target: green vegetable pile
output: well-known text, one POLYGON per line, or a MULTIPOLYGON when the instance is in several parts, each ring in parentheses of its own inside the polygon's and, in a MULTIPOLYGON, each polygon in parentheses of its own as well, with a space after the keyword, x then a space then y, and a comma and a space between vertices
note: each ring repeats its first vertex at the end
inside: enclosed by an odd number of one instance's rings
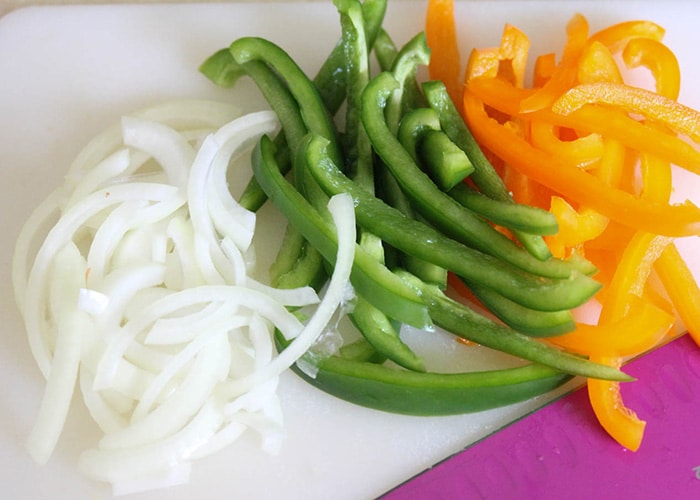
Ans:
MULTIPOLYGON (((496 172, 483 155, 440 81, 419 81, 418 71, 429 62, 429 50, 422 32, 398 49, 383 26, 387 0, 336 0, 342 35, 316 76, 310 79, 284 50, 267 39, 243 37, 208 58, 199 69, 218 86, 231 87, 242 75, 252 78, 280 120, 283 129, 276 138, 263 137, 253 153, 254 177, 239 200, 244 207, 257 211, 268 199, 288 218, 288 230, 271 272, 274 285, 288 288, 311 285, 318 289, 325 283, 337 252, 335 230, 325 207, 331 195, 348 192, 355 200, 358 236, 351 281, 358 298, 349 317, 362 335, 360 340, 342 347, 338 353, 315 360, 318 370, 315 378, 296 370, 314 386, 353 403, 387 411, 419 415, 442 415, 484 410, 528 399, 557 387, 576 375, 617 381, 630 380, 623 372, 553 348, 535 338, 561 334, 575 328, 571 310, 589 300, 600 287, 590 276, 596 269, 584 258, 556 259, 551 256, 541 236, 557 232, 556 222, 549 212, 514 203, 496 172), (463 373, 427 373, 422 359, 399 337, 401 324, 429 330, 435 325, 457 336, 530 362, 515 368, 463 373), (458 276, 500 321, 490 319, 446 294, 448 272, 458 276), (508 238, 494 226, 509 228, 517 241, 508 238), (371 56, 377 59, 379 71, 372 73, 371 56)), ((278 335, 277 342, 282 349, 287 341, 278 335)))

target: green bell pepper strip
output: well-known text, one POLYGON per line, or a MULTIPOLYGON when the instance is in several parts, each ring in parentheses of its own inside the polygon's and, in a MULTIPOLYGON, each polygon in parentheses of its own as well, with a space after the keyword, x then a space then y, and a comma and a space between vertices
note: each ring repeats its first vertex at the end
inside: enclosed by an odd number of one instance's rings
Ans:
POLYGON ((381 29, 378 34, 372 49, 379 65, 380 71, 390 71, 398 52, 398 50, 391 37, 386 30, 381 29))
POLYGON ((431 108, 421 107, 407 111, 401 119, 396 136, 399 141, 406 151, 416 163, 420 161, 418 150, 418 144, 422 135, 428 130, 441 131, 441 126, 437 112, 431 108))
POLYGON ((369 362, 347 359, 337 356, 331 356, 320 360, 315 378, 310 377, 294 366, 293 370, 310 384, 334 396, 358 405, 386 412, 417 416, 443 416, 477 412, 501 407, 530 399, 548 392, 570 380, 571 376, 546 367, 531 364, 516 368, 452 374, 411 372, 369 362))
POLYGON ((350 319, 366 340, 378 354, 409 370, 422 372, 426 371, 423 359, 419 356, 406 344, 401 340, 396 327, 387 316, 362 297, 358 297, 354 306, 350 319))
POLYGON ((581 261, 569 261, 553 258, 543 261, 535 258, 485 221, 466 209, 438 188, 426 174, 422 172, 398 140, 392 133, 384 118, 384 110, 398 84, 391 74, 383 72, 371 80, 364 92, 362 102, 362 119, 376 152, 394 175, 404 191, 416 208, 428 221, 447 235, 478 250, 495 256, 530 273, 551 278, 566 278, 574 271, 592 273, 593 265, 587 262, 584 268, 580 269, 581 261))
POLYGON ((322 257, 315 248, 309 245, 301 234, 294 226, 288 225, 279 251, 269 270, 271 285, 278 288, 291 289, 309 285, 318 291, 329 278, 323 267, 322 257))
MULTIPOLYGON (((458 183, 453 188, 448 190, 448 194, 469 210, 500 226, 539 235, 555 234, 558 230, 558 226, 555 216, 547 211, 542 209, 521 204, 505 202, 491 198, 472 188, 465 183, 458 183)), ((416 162, 421 162, 421 167, 432 169, 430 162, 422 162, 418 153, 418 145, 419 139, 427 130, 442 131, 439 114, 432 108, 416 108, 406 113, 402 119, 397 136, 400 142, 416 162)), ((468 175, 473 174, 474 168, 470 160, 471 168, 468 175)))
MULTIPOLYGON (((428 306, 430 314, 436 324, 455 334, 494 349, 573 374, 596 378, 623 380, 629 379, 617 369, 593 363, 536 341, 527 336, 489 320, 463 305, 445 296, 438 287, 428 285, 406 273, 397 270, 398 275, 416 289, 428 306)), ((317 136, 309 140, 307 148, 307 167, 329 195, 343 192, 349 194, 355 200, 357 221, 360 226, 367 226, 386 241, 402 250, 396 243, 401 239, 390 234, 407 235, 406 244, 421 247, 421 240, 435 239, 440 247, 431 247, 435 254, 449 255, 449 259, 463 264, 465 256, 453 254, 447 246, 448 239, 439 237, 440 233, 429 234, 429 228, 425 225, 422 234, 414 228, 419 222, 405 218, 401 213, 390 207, 355 184, 339 171, 325 151, 326 140, 317 136)), ((487 263, 476 264, 472 261, 467 264, 468 269, 490 267, 487 263)), ((532 289, 531 296, 542 297, 543 293, 532 289)), ((542 285, 541 278, 537 278, 536 283, 542 285)), ((494 273, 499 270, 486 269, 494 273)))
MULTIPOLYGON (((283 83, 288 92, 280 91, 274 95, 262 91, 274 110, 280 109, 284 112, 280 120, 295 163, 303 141, 299 136, 307 131, 319 134, 334 144, 332 151, 337 160, 344 158, 337 144, 334 125, 316 88, 286 52, 269 41, 256 38, 243 38, 232 43, 230 50, 233 57, 244 69, 251 67, 256 71, 247 71, 259 84, 264 83, 266 88, 274 87, 268 80, 276 78, 283 83)), ((359 312, 350 314, 359 330, 378 351, 402 366, 417 370, 424 370, 422 362, 401 340, 390 319, 384 314, 391 311, 372 304, 362 291, 358 291, 358 309, 366 316, 359 319, 359 312)), ((327 202, 326 196, 300 166, 294 165, 294 174, 297 190, 305 193, 306 198, 310 199, 312 208, 320 211, 325 209, 327 202)), ((349 10, 352 4, 339 2, 344 23, 345 39, 354 37, 361 22, 356 11, 352 20, 349 10), (348 9, 347 15, 343 9, 348 9)), ((376 256, 382 249, 380 240, 369 241, 365 239, 360 247, 369 257, 376 256)), ((348 41, 346 48, 353 59, 364 57, 364 39, 356 42, 348 41), (352 46, 357 53, 353 53, 352 46)), ((330 254, 326 253, 312 241, 313 248, 308 248, 307 252, 320 252, 328 259, 330 254)), ((430 323, 428 318, 420 318, 424 325, 430 323)), ((301 267, 307 273, 302 276, 311 276, 306 267, 301 267)), ((366 148, 371 154, 371 147, 367 141, 366 148)), ((419 321, 410 316, 406 321, 419 321)), ((350 87, 351 92, 359 93, 360 91, 350 87)), ((296 226, 304 236, 308 234, 296 226)), ((397 320, 404 320, 404 316, 397 316, 397 320)), ((353 72, 348 72, 347 76, 352 78, 353 72)), ((376 294, 371 297, 377 301, 376 294)), ((357 125, 362 126, 358 118, 357 125)), ((361 168, 370 168, 366 164, 361 168)), ((295 268, 295 274, 301 273, 295 268)))
POLYGON ((316 135, 309 144, 307 166, 320 185, 329 196, 344 192, 349 193, 355 201, 358 225, 367 227, 394 248, 445 268, 466 279, 496 290, 503 295, 520 304, 536 310, 557 311, 581 306, 599 290, 601 285, 592 278, 574 271, 567 279, 550 279, 525 272, 497 258, 461 244, 429 226, 418 221, 407 217, 357 185, 340 171, 326 152, 326 141, 316 135))
POLYGON ((427 130, 421 137, 418 151, 420 160, 439 189, 443 191, 448 191, 456 185, 463 182, 473 171, 473 166, 464 152, 455 145, 443 131, 427 130))
MULTIPOLYGON (((408 200, 393 176, 389 170, 385 168, 379 168, 376 175, 378 183, 377 196, 390 206, 394 208, 410 219, 420 218, 414 211, 408 200)), ((447 271, 445 268, 426 261, 409 254, 394 249, 396 256, 397 266, 403 267, 413 274, 425 281, 436 285, 443 289, 447 288, 447 271)))
POLYGON ((420 67, 429 64, 430 52, 427 46, 424 33, 419 33, 411 39, 398 51, 390 72, 396 80, 398 86, 387 100, 384 113, 387 124, 393 134, 397 134, 400 121, 406 112, 417 107, 422 107, 426 104, 417 79, 417 73, 420 67))
MULTIPOLYGON (((486 157, 449 96, 443 83, 439 81, 428 81, 422 83, 422 88, 429 105, 439 113, 442 127, 451 139, 464 150, 474 165, 475 170, 470 177, 482 193, 494 199, 508 203, 515 203, 502 180, 486 157)), ((520 231, 515 229, 513 233, 517 240, 535 257, 541 260, 551 259, 551 252, 542 238, 538 235, 520 231)))
MULTIPOLYGON (((222 85, 229 86, 234 84, 237 79, 245 75, 253 79, 263 95, 277 115, 282 127, 282 133, 276 138, 278 155, 277 165, 283 165, 281 171, 286 172, 291 165, 290 150, 296 151, 308 131, 297 104, 288 87, 264 61, 253 60, 240 64, 234 57, 229 49, 223 49, 211 56, 201 68, 202 72, 222 85)), ((294 234, 297 230, 292 227, 288 227, 284 245, 281 246, 271 270, 271 279, 280 287, 292 287, 308 285, 318 285, 323 281, 324 273, 322 261, 317 249, 311 246, 302 238, 294 234)))
MULTIPOLYGON (((273 203, 313 246, 317 248, 328 262, 333 263, 337 249, 337 240, 330 222, 319 213, 285 178, 280 172, 275 159, 274 146, 268 137, 263 137, 253 152, 252 159, 253 170, 258 182, 273 203)), ((432 323, 425 305, 416 291, 357 245, 354 264, 351 276, 351 281, 357 292, 390 317, 404 323, 420 328, 432 328, 432 323)))
MULTIPOLYGON (((333 115, 340 108, 346 97, 345 55, 342 40, 339 40, 319 70, 313 81, 318 89, 327 108, 333 115)), ((232 85, 240 74, 238 65, 231 66, 225 58, 220 58, 218 51, 205 61, 199 68, 202 73, 219 86, 228 87, 232 85)), ((362 13, 366 24, 365 28, 368 44, 373 45, 382 27, 387 5, 386 0, 365 0, 362 4, 362 13)), ((263 205, 267 197, 252 177, 239 199, 239 203, 249 210, 256 211, 263 205)), ((285 154, 284 148, 278 142, 278 154, 285 154)), ((282 166, 287 165, 278 159, 282 166)), ((221 50, 228 53, 228 49, 221 50)))
MULTIPOLYGON (((344 41, 340 39, 313 80, 321 95, 323 101, 331 114, 335 114, 344 102, 347 90, 347 77, 345 73, 346 53, 345 55, 344 41)), ((382 27, 387 7, 387 0, 364 0, 361 4, 361 14, 364 21, 364 30, 368 50, 372 47, 383 28, 382 27)))
MULTIPOLYGON (((334 122, 317 89, 295 62, 282 48, 270 41, 260 37, 243 37, 234 41, 229 48, 234 60, 244 68, 254 65, 263 64, 276 74, 284 85, 288 88, 288 92, 283 93, 278 90, 274 96, 262 90, 266 98, 279 117, 292 154, 292 161, 300 143, 306 135, 306 131, 325 137, 329 142, 329 154, 339 164, 343 164, 344 159, 339 147, 334 122), (292 140, 290 136, 286 116, 279 116, 277 102, 285 100, 285 109, 294 107, 291 103, 296 103, 298 109, 296 121, 301 122, 295 129, 305 131, 301 133, 295 133, 292 140)), ((261 81, 249 72, 259 86, 261 81)))
POLYGON ((533 311, 505 298, 492 289, 464 281, 465 284, 470 290, 491 313, 507 325, 519 332, 532 337, 549 337, 563 334, 574 330, 576 326, 573 315, 570 311, 566 310, 549 312, 533 311))
MULTIPOLYGON (((389 128, 393 131, 398 131, 402 117, 406 111, 417 105, 425 105, 417 83, 416 76, 419 67, 427 63, 429 56, 424 38, 421 34, 414 37, 405 44, 401 49, 397 50, 388 34, 383 31, 386 54, 381 56, 385 61, 379 65, 389 66, 399 85, 398 89, 393 93, 385 114, 389 128)), ((382 188, 390 205, 397 208, 408 217, 414 218, 418 217, 388 169, 382 163, 381 159, 378 159, 377 177, 381 179, 382 188)), ((401 252, 399 258, 405 267, 425 280, 438 284, 443 288, 447 286, 447 273, 445 269, 408 254, 401 252)), ((375 52, 381 51, 382 47, 375 47, 375 52)), ((357 109, 361 112, 361 101, 357 109)))
POLYGON ((436 325, 453 334, 476 343, 517 357, 571 374, 598 379, 622 381, 631 381, 633 378, 613 367, 592 362, 584 358, 563 351, 533 339, 528 336, 495 322, 476 312, 469 307, 448 297, 436 287, 425 283, 410 274, 397 271, 399 276, 415 287, 428 305, 430 313, 436 325))
POLYGON ((449 195, 465 207, 500 226, 534 235, 552 235, 558 233, 558 224, 554 215, 550 212, 540 208, 522 204, 505 202, 491 198, 472 188, 465 183, 461 183, 448 191, 449 195))
POLYGON ((342 143, 344 152, 345 162, 343 166, 348 175, 368 190, 374 191, 373 153, 371 144, 360 118, 360 101, 362 93, 370 78, 368 49, 361 7, 359 0, 333 0, 340 14, 342 33, 341 39, 346 58, 345 71, 347 94, 344 131, 342 143))
MULTIPOLYGON (((370 78, 369 65, 369 55, 361 6, 359 0, 335 0, 335 4, 340 14, 342 33, 342 42, 346 57, 347 98, 343 142, 344 146, 345 168, 354 181, 369 191, 374 193, 374 156, 371 144, 360 119, 360 102, 363 91, 370 78)), ((390 319, 362 296, 358 296, 353 311, 350 315, 351 320, 373 348, 378 352, 399 365, 412 370, 425 371, 424 362, 401 340, 399 332, 390 319)), ((384 250, 382 240, 364 228, 358 228, 360 246, 380 262, 384 264, 384 250)))

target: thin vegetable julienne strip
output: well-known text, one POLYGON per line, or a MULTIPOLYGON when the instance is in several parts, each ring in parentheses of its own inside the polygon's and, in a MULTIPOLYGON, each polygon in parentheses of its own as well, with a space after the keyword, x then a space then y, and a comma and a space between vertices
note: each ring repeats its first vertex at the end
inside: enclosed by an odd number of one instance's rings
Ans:
POLYGON ((635 356, 654 348, 666 335, 673 325, 675 318, 667 312, 653 305, 646 300, 635 296, 631 302, 629 311, 623 318, 601 325, 577 324, 576 329, 569 333, 547 339, 550 343, 564 348, 569 352, 577 353, 586 356, 591 354, 602 355, 606 354, 619 357, 635 356))
POLYGON ((589 43, 597 42, 601 43, 607 47, 613 52, 619 51, 631 40, 644 38, 659 41, 661 41, 665 34, 665 29, 660 25, 651 21, 645 20, 633 20, 614 24, 591 35, 589 39, 589 43))
POLYGON ((428 0, 425 22, 425 32, 428 46, 432 49, 429 66, 430 80, 440 80, 445 84, 448 93, 456 106, 461 106, 462 87, 461 82, 461 59, 457 41, 457 37, 454 13, 454 0, 428 0))
MULTIPOLYGON (((700 347, 700 287, 675 244, 671 243, 664 250, 655 263, 655 269, 677 312, 691 337, 700 347)), ((655 80, 656 92, 670 99, 677 99, 680 91, 680 68, 674 53, 665 45, 656 40, 647 38, 636 38, 627 43, 622 52, 623 61, 630 68, 645 66, 650 70, 655 80)), ((642 174, 644 182, 642 196, 648 199, 662 201, 668 201, 672 189, 671 168, 669 163, 645 154, 642 158, 642 174)))
MULTIPOLYGON (((659 134, 657 129, 639 122, 621 111, 601 106, 590 105, 581 107, 567 115, 558 114, 546 109, 525 115, 531 120, 541 121, 561 127, 573 129, 585 133, 598 133, 617 140, 626 146, 637 151, 648 152, 690 171, 700 170, 700 152, 690 144, 671 134, 659 134)), ((494 78, 477 78, 470 81, 467 85, 468 93, 479 98, 486 105, 509 115, 517 114, 521 101, 532 93, 532 89, 518 89, 502 80, 494 78)))
MULTIPOLYGON (((343 43, 346 59, 347 98, 343 140, 346 162, 345 167, 351 177, 364 188, 374 194, 374 157, 370 141, 360 119, 360 103, 363 90, 369 80, 369 56, 361 5, 358 0, 334 0, 340 15, 343 43)), ((406 368, 418 371, 425 371, 423 360, 412 351, 401 339, 397 329, 390 319, 362 296, 358 296, 354 308, 350 316, 352 321, 365 338, 379 354, 406 368)), ((382 240, 361 226, 358 230, 360 246, 384 265, 384 252, 382 240)))
POLYGON ((362 111, 362 118, 376 152, 397 180, 413 203, 417 211, 446 235, 486 254, 496 256, 514 266, 531 273, 554 278, 567 278, 579 265, 583 265, 582 272, 587 273, 593 268, 584 262, 553 259, 541 261, 519 247, 511 240, 466 209, 447 194, 441 191, 415 163, 409 154, 390 130, 384 118, 384 110, 388 100, 398 85, 394 78, 388 73, 381 73, 372 79, 363 94, 362 111))
POLYGON ((576 63, 588 40, 588 23, 584 16, 576 15, 569 22, 566 27, 567 35, 567 41, 563 50, 562 58, 555 68, 551 76, 543 86, 521 102, 519 109, 519 113, 528 113, 549 107, 558 97, 576 81, 577 71, 576 63))
POLYGON ((547 366, 559 369, 567 373, 588 376, 593 374, 594 378, 611 379, 620 379, 620 374, 602 365, 592 365, 585 359, 550 347, 490 320, 474 311, 469 307, 448 297, 437 287, 425 284, 411 276, 399 273, 405 280, 417 287, 427 304, 436 324, 448 331, 467 340, 547 366))
MULTIPOLYGON (((321 93, 324 102, 332 114, 336 113, 344 101, 346 96, 345 57, 342 41, 339 41, 324 62, 314 79, 314 83, 321 93)), ((363 17, 366 23, 365 29, 369 46, 373 44, 381 31, 387 4, 386 0, 363 0, 362 5, 363 17)), ((230 66, 224 71, 217 67, 217 60, 210 58, 205 61, 200 68, 201 72, 214 81, 217 85, 225 87, 231 86, 239 75, 231 70, 230 66)), ((244 190, 239 200, 241 205, 250 210, 257 211, 267 199, 253 177, 244 190)), ((278 154, 285 154, 282 145, 278 141, 277 146, 278 154)), ((283 167, 286 163, 280 162, 283 167)))
POLYGON ((317 151, 321 146, 316 146, 316 156, 307 163, 312 174, 329 195, 341 192, 350 192, 355 200, 358 223, 367 227, 393 247, 448 269, 465 278, 495 289, 504 296, 534 310, 553 311, 569 309, 586 301, 598 290, 599 285, 589 277, 573 272, 570 278, 561 280, 544 278, 524 272, 490 255, 479 252, 447 237, 431 227, 418 221, 410 219, 356 185, 342 173, 329 156, 317 151))
MULTIPOLYGON (((612 188, 589 174, 576 168, 559 162, 555 157, 531 146, 528 142, 512 133, 488 116, 484 108, 484 103, 468 89, 465 93, 465 112, 467 120, 478 140, 487 148, 524 173, 553 190, 560 193, 577 202, 593 208, 615 220, 628 226, 672 236, 684 236, 700 234, 700 210, 692 204, 672 205, 642 201, 627 192, 612 188)), ((572 118, 570 125, 577 126, 577 121, 572 118)))
MULTIPOLYGON (((437 111, 440 118, 441 127, 454 143, 464 150, 474 167, 474 171, 469 177, 483 194, 500 202, 515 204, 503 181, 484 154, 471 131, 465 124, 461 114, 446 92, 445 85, 438 81, 423 82, 422 88, 431 108, 437 111)), ((531 255, 540 260, 548 260, 551 256, 551 252, 541 237, 514 228, 513 233, 516 238, 531 255)))
MULTIPOLYGON (((642 232, 638 232, 626 248, 607 292, 598 324, 604 325, 622 318, 629 312, 631 295, 642 296, 643 287, 655 261, 669 242, 669 238, 642 232)), ((633 411, 626 407, 622 401, 619 383, 596 380, 588 380, 589 399, 598 419, 607 432, 625 447, 633 451, 638 450, 642 440, 645 424, 633 411)), ((592 354, 590 358, 612 367, 620 367, 624 359, 608 354, 592 354)), ((634 331, 627 334, 633 335, 634 331)))
MULTIPOLYGON (((329 139, 333 158, 342 158, 335 141, 335 131, 329 115, 319 110, 326 110, 312 84, 304 79, 288 79, 287 86, 278 84, 275 91, 265 96, 279 115, 283 109, 280 118, 292 150, 298 150, 302 132, 306 136, 307 127, 329 139), (299 109, 292 104, 296 100, 312 108, 305 115, 306 122, 299 114, 299 109)), ((375 306, 394 318, 421 328, 432 324, 425 308, 418 297, 387 269, 378 262, 367 262, 372 258, 363 251, 357 251, 359 264, 353 269, 353 282, 360 293, 373 299, 375 306)), ((286 53, 269 41, 258 38, 242 38, 234 42, 229 49, 237 63, 252 76, 268 75, 271 82, 277 76, 270 71, 273 67, 277 74, 298 73, 302 72, 286 53), (252 69, 261 72, 253 74, 252 69)), ((294 190, 297 204, 307 208, 297 210, 289 209, 288 218, 326 260, 332 259, 335 252, 333 237, 326 225, 327 221, 308 205, 298 192, 294 190), (299 211, 306 213, 306 217, 299 217, 299 211)), ((255 83, 264 83, 268 81, 258 78, 255 83)))
POLYGON ((597 82, 599 83, 581 84, 573 87, 556 100, 552 106, 552 110, 557 114, 568 115, 584 106, 594 104, 610 105, 629 113, 637 113, 654 122, 665 126, 691 138, 695 141, 700 141, 700 112, 681 104, 674 100, 652 91, 619 83, 597 82))
MULTIPOLYGON (((264 137, 254 152, 253 161, 254 174, 270 199, 292 224, 296 226, 306 239, 331 263, 337 247, 329 221, 316 211, 308 202, 281 174, 275 159, 274 146, 269 138, 264 137)), ((351 276, 351 281, 358 292, 371 299, 374 305, 392 317, 420 328, 430 327, 432 323, 422 300, 414 290, 406 285, 403 281, 358 246, 355 253, 355 263, 351 276)))

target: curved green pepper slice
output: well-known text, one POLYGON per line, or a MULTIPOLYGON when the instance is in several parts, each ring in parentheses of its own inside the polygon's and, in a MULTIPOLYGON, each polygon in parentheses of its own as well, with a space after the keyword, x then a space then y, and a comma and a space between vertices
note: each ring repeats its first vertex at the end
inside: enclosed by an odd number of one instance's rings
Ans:
POLYGON ((316 377, 312 378, 298 369, 294 370, 310 384, 334 396, 359 405, 387 412, 418 416, 439 416, 461 414, 488 410, 527 400, 551 391, 571 379, 569 375, 539 365, 526 365, 522 367, 478 372, 452 374, 424 373, 394 369, 368 362, 348 360, 337 356, 332 356, 319 361, 316 377))
MULTIPOLYGON (((337 239, 331 224, 288 182, 280 172, 275 161, 274 146, 270 138, 265 136, 261 140, 253 152, 252 163, 255 176, 258 182, 273 203, 313 246, 317 248, 328 262, 333 263, 337 249, 337 239)), ((355 255, 355 262, 351 276, 351 281, 358 293, 364 296, 376 307, 398 321, 421 328, 430 328, 432 324, 425 305, 417 292, 373 257, 368 255, 358 244, 355 255)))
POLYGON ((401 251, 447 269, 469 281, 473 281, 495 290, 512 300, 531 309, 545 311, 557 311, 574 308, 584 303, 599 290, 600 284, 587 276, 574 272, 566 279, 551 279, 524 272, 491 255, 480 252, 451 239, 427 225, 409 218, 359 187, 344 175, 325 152, 325 140, 316 136, 310 143, 308 150, 308 167, 321 186, 329 195, 347 192, 355 199, 358 223, 368 228, 389 244, 401 251))

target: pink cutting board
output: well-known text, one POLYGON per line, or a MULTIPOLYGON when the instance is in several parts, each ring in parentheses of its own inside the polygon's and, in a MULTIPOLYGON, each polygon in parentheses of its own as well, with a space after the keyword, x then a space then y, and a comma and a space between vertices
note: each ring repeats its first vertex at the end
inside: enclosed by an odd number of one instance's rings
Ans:
MULTIPOLYGON (((330 1, 278 4, 125 5, 41 7, 20 10, 0 20, 0 224, 3 237, 0 254, 0 315, 4 327, 0 351, 0 372, 6 382, 0 385, 0 495, 4 498, 106 498, 110 491, 77 475, 75 464, 79 453, 98 437, 81 403, 76 399, 66 430, 50 463, 42 468, 33 463, 22 447, 37 409, 43 383, 32 361, 13 301, 9 278, 12 247, 20 226, 34 206, 60 182, 70 160, 91 137, 129 111, 170 98, 213 98, 234 101, 248 111, 264 104, 252 85, 243 84, 240 94, 216 89, 195 70, 204 57, 242 35, 266 36, 283 45, 310 73, 315 70, 339 35, 337 15, 330 1)), ((270 457, 260 451, 255 436, 248 436, 215 457, 195 463, 191 484, 163 492, 135 496, 142 499, 214 498, 372 498, 383 493, 561 395, 563 391, 521 404, 473 415, 438 418, 420 418, 392 415, 350 405, 312 389, 288 373, 280 383, 288 436, 280 456, 270 457)), ((700 93, 694 92, 700 79, 694 53, 698 37, 694 24, 696 4, 603 2, 461 2, 457 8, 465 47, 496 45, 504 22, 515 23, 532 36, 534 47, 561 46, 563 24, 576 11, 586 14, 594 28, 634 16, 654 19, 668 27, 667 41, 678 52, 685 72, 683 102, 700 106, 700 93), (541 24, 545 12, 549 23, 541 24)), ((509 360, 480 348, 458 350, 452 340, 438 332, 430 345, 421 342, 422 333, 407 330, 406 339, 431 362, 444 359, 447 351, 450 368, 502 366, 509 360)), ((387 28, 400 44, 421 29, 425 2, 390 1, 387 28)), ((261 247, 277 241, 283 224, 278 215, 268 207, 261 216, 263 230, 258 235, 261 247)), ((684 183, 682 196, 699 190, 697 184, 684 183)))

